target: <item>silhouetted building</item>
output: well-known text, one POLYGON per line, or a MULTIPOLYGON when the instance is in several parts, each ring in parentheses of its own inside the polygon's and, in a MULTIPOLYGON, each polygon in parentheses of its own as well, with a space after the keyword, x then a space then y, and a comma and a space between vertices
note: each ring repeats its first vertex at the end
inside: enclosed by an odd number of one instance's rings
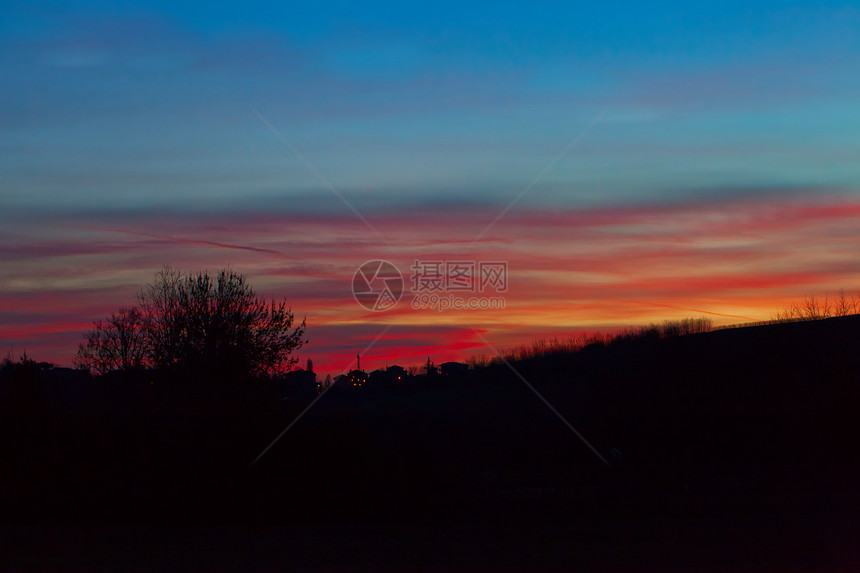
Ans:
POLYGON ((395 365, 382 369, 377 369, 370 373, 368 380, 369 387, 380 388, 385 387, 389 388, 399 383, 405 382, 407 378, 407 373, 405 369, 399 366, 395 365))
POLYGON ((385 371, 381 369, 373 370, 369 375, 368 380, 368 384, 372 386, 383 384, 387 382, 385 371))
POLYGON ((321 389, 316 379, 316 375, 314 372, 305 370, 293 370, 279 376, 276 381, 280 386, 279 390, 283 396, 308 398, 318 395, 321 389))
POLYGON ((451 361, 452 362, 447 362, 440 365, 441 375, 446 376, 456 376, 465 374, 469 368, 468 364, 451 361))
POLYGON ((358 388, 365 386, 368 380, 367 374, 362 370, 355 369, 350 371, 347 375, 348 379, 348 383, 351 387, 358 388))
POLYGON ((407 371, 402 367, 398 365, 391 365, 393 366, 388 366, 385 372, 387 379, 394 382, 401 382, 407 380, 407 371))

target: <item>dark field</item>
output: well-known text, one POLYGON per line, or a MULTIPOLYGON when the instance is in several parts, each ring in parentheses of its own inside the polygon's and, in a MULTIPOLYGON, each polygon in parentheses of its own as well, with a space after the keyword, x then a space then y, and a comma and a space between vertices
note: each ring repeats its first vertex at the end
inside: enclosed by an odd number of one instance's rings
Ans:
POLYGON ((521 362, 514 365, 611 464, 609 468, 504 365, 489 366, 454 378, 431 378, 393 387, 330 391, 252 468, 251 460, 307 406, 309 399, 283 399, 268 387, 232 388, 164 384, 144 377, 92 380, 61 370, 3 379, 0 455, 0 508, 3 518, 0 559, 8 570, 76 569, 501 570, 656 570, 843 571, 860 568, 860 499, 857 486, 860 389, 860 319, 848 317, 600 346, 521 362))

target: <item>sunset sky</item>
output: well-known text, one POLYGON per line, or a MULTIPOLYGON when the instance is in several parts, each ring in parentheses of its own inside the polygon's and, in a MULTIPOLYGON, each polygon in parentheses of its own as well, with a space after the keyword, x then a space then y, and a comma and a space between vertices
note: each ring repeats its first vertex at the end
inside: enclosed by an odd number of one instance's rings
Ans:
POLYGON ((298 316, 307 316, 309 343, 299 356, 314 359, 318 371, 336 374, 379 336, 361 366, 460 360, 488 351, 482 337, 498 348, 532 340, 690 316, 707 316, 720 324, 769 319, 778 307, 807 294, 860 288, 860 9, 850 3, 722 2, 705 7, 683 2, 516 3, 244 3, 22 2, 4 2, 0 25, 0 346, 67 366, 90 323, 135 300, 136 292, 166 263, 184 271, 230 267, 247 275, 260 294, 286 298, 298 316), (392 261, 407 279, 414 260, 508 261, 505 310, 413 311, 409 292, 392 311, 370 313, 351 296, 353 273, 373 258, 392 261))

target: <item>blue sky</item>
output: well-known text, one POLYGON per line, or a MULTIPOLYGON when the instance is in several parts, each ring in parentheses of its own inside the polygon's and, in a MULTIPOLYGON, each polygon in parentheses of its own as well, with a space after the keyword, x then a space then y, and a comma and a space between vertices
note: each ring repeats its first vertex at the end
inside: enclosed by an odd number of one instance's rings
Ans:
POLYGON ((229 204, 257 198, 297 198, 316 193, 317 179, 284 148, 250 111, 254 105, 344 193, 354 193, 371 210, 381 203, 441 198, 502 202, 525 185, 599 114, 601 119, 581 145, 542 181, 536 203, 588 204, 597 201, 648 201, 660 196, 721 187, 794 187, 851 189, 860 175, 857 165, 860 11, 846 4, 726 3, 692 7, 686 3, 488 4, 243 3, 239 6, 163 3, 58 3, 46 5, 8 2, 1 29, 3 81, 1 142, 5 201, 22 206, 53 204, 90 208, 180 207, 207 198, 229 204), (371 199, 360 194, 370 187, 377 195, 371 199))

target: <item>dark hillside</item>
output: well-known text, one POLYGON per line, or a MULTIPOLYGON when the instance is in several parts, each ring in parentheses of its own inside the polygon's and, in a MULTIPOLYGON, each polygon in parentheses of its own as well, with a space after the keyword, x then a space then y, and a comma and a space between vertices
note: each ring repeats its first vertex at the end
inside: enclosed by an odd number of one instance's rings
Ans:
MULTIPOLYGON (((270 536, 303 530, 308 551, 324 552, 329 543, 346 543, 343 558, 360 553, 362 543, 389 557, 392 570, 407 567, 413 551, 432 552, 436 543, 465 553, 459 568, 496 554, 496 569, 530 562, 514 549, 493 554, 498 538, 517 539, 545 550, 538 561, 550 569, 580 558, 595 564, 609 554, 614 565, 682 563, 701 569, 704 555, 715 570, 747 560, 760 565, 803 569, 802 565, 843 564, 856 557, 848 540, 859 538, 856 438, 860 437, 860 320, 857 316, 718 331, 675 338, 627 340, 519 362, 513 365, 612 465, 607 467, 504 363, 478 369, 454 378, 432 377, 384 388, 359 390, 331 389, 253 468, 248 465, 310 402, 304 398, 283 399, 266 386, 240 388, 168 387, 144 376, 92 379, 72 371, 38 369, 5 373, 0 390, 0 509, 14 532, 42 523, 135 523, 186 528, 184 536, 201 524, 221 523, 239 537, 250 534, 238 524, 254 524, 260 559, 281 564, 270 536), (463 539, 437 538, 451 527, 465 533, 463 539), (404 549, 382 549, 386 538, 398 539, 404 549), (360 534, 342 528, 363 522, 360 534), (766 544, 748 543, 764 536, 766 544)), ((293 544, 290 563, 311 558, 293 544)), ((347 565, 330 555, 332 568, 347 565)))

